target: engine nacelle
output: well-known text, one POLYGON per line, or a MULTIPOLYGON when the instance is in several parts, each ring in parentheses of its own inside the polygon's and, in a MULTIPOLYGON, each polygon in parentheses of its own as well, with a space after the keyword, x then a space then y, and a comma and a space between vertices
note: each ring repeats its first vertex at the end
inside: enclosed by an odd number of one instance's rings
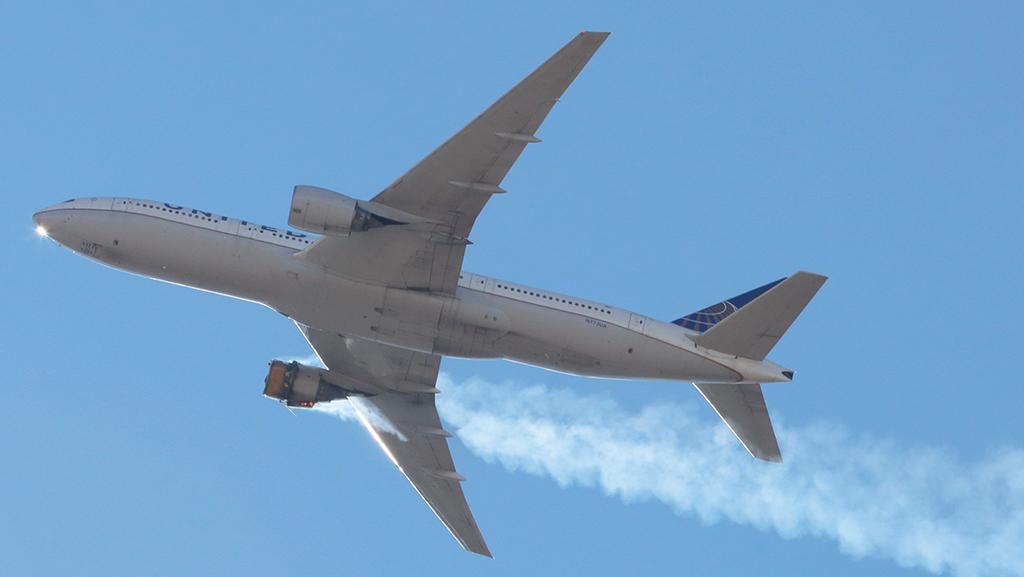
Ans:
POLYGON ((317 403, 324 402, 347 397, 351 394, 359 394, 354 391, 348 390, 331 383, 325 378, 326 370, 308 366, 295 362, 286 363, 279 360, 273 360, 270 364, 270 369, 265 381, 264 395, 285 402, 288 406, 311 407, 317 403))
POLYGON ((361 232, 385 226, 403 225, 423 221, 422 219, 392 208, 367 201, 360 201, 330 190, 311 186, 295 186, 288 221, 290 226, 306 231, 333 236, 346 236, 353 232, 361 232))

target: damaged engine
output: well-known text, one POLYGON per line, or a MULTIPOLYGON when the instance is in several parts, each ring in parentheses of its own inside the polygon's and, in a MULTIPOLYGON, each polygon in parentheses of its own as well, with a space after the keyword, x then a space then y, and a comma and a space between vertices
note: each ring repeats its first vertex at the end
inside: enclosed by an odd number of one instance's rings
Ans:
POLYGON ((289 406, 308 408, 318 403, 344 398, 353 395, 363 395, 364 393, 347 389, 327 380, 328 371, 294 362, 287 363, 279 360, 273 360, 270 364, 270 369, 265 381, 264 395, 284 402, 289 406))

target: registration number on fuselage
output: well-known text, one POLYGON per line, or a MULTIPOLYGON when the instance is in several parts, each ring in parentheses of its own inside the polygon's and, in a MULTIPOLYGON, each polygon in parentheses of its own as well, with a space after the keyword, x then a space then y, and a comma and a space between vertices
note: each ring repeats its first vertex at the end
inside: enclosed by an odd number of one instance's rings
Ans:
POLYGON ((607 328, 608 325, 606 323, 590 318, 586 318, 585 321, 588 325, 594 326, 598 328, 607 328))

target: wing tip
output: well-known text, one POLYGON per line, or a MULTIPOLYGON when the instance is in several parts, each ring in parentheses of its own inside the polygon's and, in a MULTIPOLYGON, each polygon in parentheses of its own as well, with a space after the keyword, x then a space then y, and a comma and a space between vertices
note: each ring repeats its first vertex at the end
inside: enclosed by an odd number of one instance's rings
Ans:
POLYGON ((465 551, 489 558, 493 559, 494 557, 484 539, 482 534, 476 526, 474 520, 473 525, 477 532, 473 538, 468 539, 463 536, 458 535, 448 527, 450 532, 465 551))
POLYGON ((589 40, 597 45, 593 48, 596 51, 611 34, 611 32, 603 31, 586 31, 586 30, 579 33, 573 42, 581 42, 589 40))
POLYGON ((481 543, 482 544, 478 547, 471 548, 467 547, 467 551, 471 552, 490 559, 494 559, 494 556, 486 545, 481 543))
POLYGON ((775 463, 783 464, 783 459, 781 453, 767 453, 761 452, 755 453, 751 451, 751 455, 756 459, 768 462, 775 463))
POLYGON ((830 278, 828 276, 817 273, 802 270, 797 272, 793 276, 799 275, 814 280, 822 285, 830 278))

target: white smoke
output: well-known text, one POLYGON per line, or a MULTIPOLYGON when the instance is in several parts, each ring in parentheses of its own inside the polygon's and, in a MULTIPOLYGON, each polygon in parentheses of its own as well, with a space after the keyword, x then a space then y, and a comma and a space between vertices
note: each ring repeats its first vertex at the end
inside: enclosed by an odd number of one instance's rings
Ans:
POLYGON ((358 416, 352 404, 346 399, 340 399, 324 403, 318 403, 311 408, 313 411, 331 415, 347 421, 358 421, 358 416))
POLYGON ((360 397, 353 397, 346 399, 340 399, 324 403, 316 403, 310 410, 334 416, 343 420, 358 421, 365 419, 365 424, 380 432, 390 433, 396 436, 403 442, 407 441, 406 437, 372 402, 360 397))
POLYGON ((901 565, 961 576, 1024 575, 1024 451, 1013 449, 998 450, 979 462, 964 462, 942 449, 902 445, 896 441, 853 435, 834 423, 800 427, 775 426, 787 463, 779 465, 752 460, 726 428, 699 405, 654 404, 632 412, 610 399, 540 386, 523 387, 472 380, 459 384, 442 374, 438 401, 445 421, 468 448, 488 462, 498 462, 510 470, 550 477, 562 486, 578 485, 598 488, 625 501, 658 500, 679 513, 710 523, 726 520, 773 531, 786 538, 810 536, 833 540, 846 555, 889 558, 901 565))
MULTIPOLYGON (((833 540, 844 554, 892 559, 900 565, 960 576, 1024 575, 1024 450, 1010 448, 994 451, 981 461, 967 462, 940 448, 903 445, 895 441, 851 434, 840 425, 825 423, 790 428, 775 415, 775 426, 786 461, 783 465, 752 460, 728 429, 702 405, 660 403, 629 411, 610 398, 536 385, 495 384, 474 379, 458 384, 445 375, 440 375, 438 404, 447 427, 472 451, 488 462, 498 462, 509 470, 549 477, 561 486, 595 487, 626 502, 655 500, 708 524, 725 520, 773 531, 785 538, 808 536, 833 540)), ((347 420, 358 419, 349 401, 334 401, 314 408, 347 420)), ((388 424, 370 423, 380 430, 388 430, 388 424)))
POLYGON ((305 356, 286 356, 278 357, 278 359, 286 363, 295 362, 306 365, 321 368, 327 368, 316 354, 310 354, 305 356))
MULTIPOLYGON (((360 417, 366 420, 366 423, 377 431, 389 433, 394 435, 404 442, 406 438, 390 420, 371 402, 359 397, 354 397, 347 399, 340 399, 324 403, 318 403, 309 409, 314 411, 334 416, 343 420, 360 421, 360 417)), ((305 365, 322 368, 327 368, 317 354, 311 354, 306 356, 284 356, 279 359, 289 363, 295 361, 305 365)))

